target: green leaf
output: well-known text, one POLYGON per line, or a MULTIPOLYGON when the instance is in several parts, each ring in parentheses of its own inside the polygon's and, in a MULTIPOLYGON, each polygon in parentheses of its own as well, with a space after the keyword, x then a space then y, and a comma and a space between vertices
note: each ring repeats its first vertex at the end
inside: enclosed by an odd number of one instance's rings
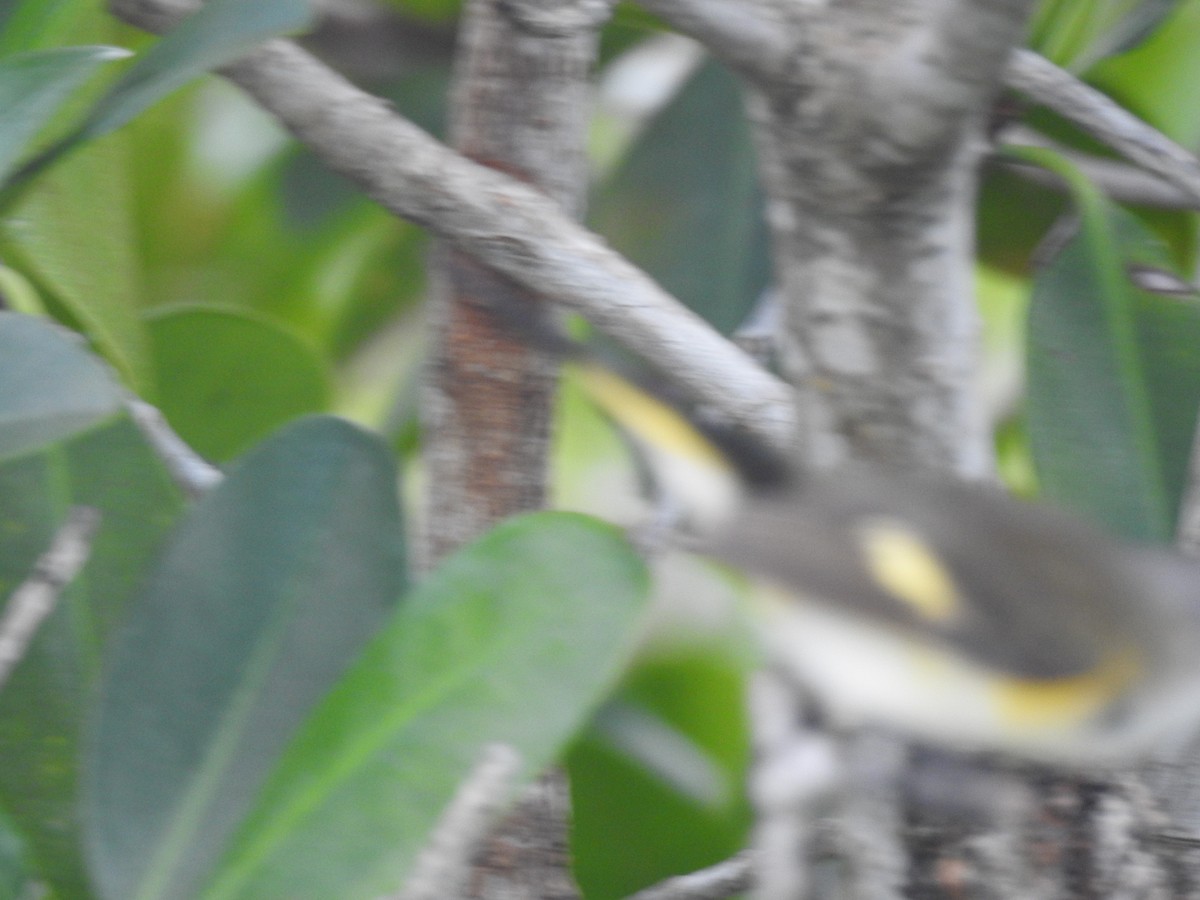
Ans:
POLYGON ((29 841, 31 863, 60 897, 89 898, 78 829, 78 771, 82 724, 99 670, 100 653, 114 624, 121 619, 130 596, 143 577, 182 501, 178 492, 134 425, 125 417, 39 452, 0 465, 0 596, 6 596, 28 573, 72 505, 84 505, 98 509, 102 517, 87 566, 66 592, 0 695, 0 799, 29 841))
POLYGON ((289 749, 206 897, 370 898, 396 888, 454 790, 487 743, 505 742, 520 752, 525 778, 547 766, 612 686, 627 660, 647 591, 645 568, 614 527, 577 514, 539 513, 506 522, 446 562, 405 600, 395 617, 321 705, 289 749))
POLYGON ((22 53, 0 60, 0 183, 7 179, 18 161, 29 154, 31 142, 53 118, 77 89, 105 62, 129 56, 128 51, 113 47, 89 46, 22 53))
POLYGON ((77 761, 80 725, 106 637, 180 505, 179 495, 129 419, 118 415, 121 397, 109 372, 74 336, 44 320, 5 312, 0 317, 0 484, 0 597, 6 597, 28 575, 71 506, 85 505, 98 509, 102 518, 87 565, 66 592, 0 695, 0 801, 27 840, 30 863, 61 896, 88 897, 77 835, 77 761))
POLYGON ((143 54, 93 106, 79 125, 20 170, 17 180, 26 182, 82 143, 111 133, 172 92, 202 74, 238 58, 264 41, 279 34, 303 29, 311 19, 308 0, 209 0, 143 54))
POLYGON ((290 419, 326 408, 330 384, 325 364, 311 348, 264 317, 215 307, 185 306, 157 310, 146 316, 159 387, 159 406, 176 431, 199 454, 218 461, 227 461, 290 419))
POLYGON ((5 56, 13 53, 50 46, 65 21, 72 18, 78 5, 78 0, 0 0, 0 56, 5 56))
POLYGON ((1088 80, 1112 95, 1133 112, 1185 147, 1194 148, 1200 141, 1200 110, 1189 87, 1200 80, 1200 0, 1181 0, 1164 23, 1144 42, 1122 55, 1103 61, 1088 73, 1088 80))
POLYGON ((1095 0, 1082 4, 1074 0, 1045 0, 1039 7, 1030 26, 1030 46, 1058 64, 1076 71, 1086 69, 1092 62, 1136 44, 1179 4, 1177 0, 1095 0))
POLYGON ((48 317, 48 311, 37 290, 23 275, 8 267, 0 264, 0 303, 8 310, 33 316, 48 317))
POLYGON ((101 100, 95 105, 80 129, 77 138, 85 141, 106 134, 120 127, 160 99, 199 75, 236 59, 264 41, 279 34, 298 31, 306 27, 311 18, 308 0, 209 0, 202 7, 143 54, 101 100))
POLYGON ((757 182, 755 156, 736 78, 712 61, 701 68, 682 89, 677 97, 649 124, 620 167, 598 193, 593 204, 592 224, 614 247, 656 278, 664 287, 725 334, 740 325, 769 281, 770 266, 757 182))
POLYGON ((129 170, 121 136, 89 147, 30 186, 11 216, 0 218, 0 250, 5 262, 39 287, 56 315, 79 327, 136 392, 153 398, 153 385, 145 334, 137 313, 140 299, 139 264, 129 208, 129 170))
POLYGON ((573 749, 568 760, 572 793, 574 869, 585 897, 623 897, 673 875, 683 874, 724 860, 745 845, 750 816, 742 785, 750 752, 744 700, 749 664, 728 648, 689 647, 643 661, 629 677, 615 701, 609 703, 573 749))
POLYGON ((34 879, 26 863, 27 853, 25 843, 10 818, 0 809, 0 900, 19 900, 23 897, 36 896, 34 879))
POLYGON ((83 349, 75 336, 45 320, 13 313, 0 313, 0 461, 29 452, 87 429, 116 414, 121 404, 119 389, 106 368, 83 349))
MULTIPOLYGON (((136 313, 140 300, 140 263, 130 215, 131 170, 122 135, 90 147, 39 181, 29 184, 9 213, 0 216, 0 258, 35 286, 53 316, 85 333, 131 387, 152 400, 153 394, 145 337, 136 313)), ((48 3, 26 20, 38 42, 65 44, 110 40, 115 34, 113 21, 94 0, 71 0, 63 4, 48 3)), ((96 78, 79 91, 50 127, 58 134, 103 89, 96 78)))
POLYGON ((1173 534, 1200 397, 1200 305, 1170 268, 1165 250, 1134 217, 1107 202, 1085 179, 1052 154, 1030 151, 1028 157, 1053 169, 1068 181, 1081 215, 1081 232, 1035 281, 1030 311, 1028 339, 1028 432, 1039 481, 1046 495, 1095 518, 1126 537, 1168 541, 1173 534), (1169 296, 1139 287, 1138 271, 1179 286, 1184 296, 1169 296))
POLYGON ((85 761, 85 825, 92 872, 103 898, 193 897, 296 727, 394 605, 404 587, 404 562, 394 460, 381 441, 339 419, 309 418, 282 431, 244 457, 221 484, 202 499, 175 532, 113 646, 85 761))

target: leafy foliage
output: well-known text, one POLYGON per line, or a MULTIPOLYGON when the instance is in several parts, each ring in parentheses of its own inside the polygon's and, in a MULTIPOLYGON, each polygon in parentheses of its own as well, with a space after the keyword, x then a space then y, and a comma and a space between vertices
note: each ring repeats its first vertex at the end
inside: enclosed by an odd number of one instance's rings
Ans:
MULTIPOLYGON (((669 649, 631 651, 648 588, 641 566, 613 527, 573 514, 540 514, 505 524, 415 586, 408 583, 396 448, 411 448, 427 241, 418 227, 395 221, 286 140, 266 117, 212 80, 193 80, 267 35, 304 27, 301 0, 214 0, 170 37, 151 41, 116 26, 93 0, 11 0, 0 5, 0 216, 0 301, 31 316, 0 313, 0 597, 21 583, 72 505, 95 506, 103 517, 89 560, 0 697, 0 897, 41 884, 55 897, 371 897, 396 888, 482 744, 503 739, 522 751, 523 777, 560 758, 573 774, 577 874, 590 898, 621 897, 659 878, 717 861, 744 844, 749 819, 741 786, 749 749, 740 698, 749 662, 736 629, 719 626, 669 649), (121 405, 127 388, 155 402, 194 449, 229 469, 221 487, 188 504, 121 405)), ((1003 470, 1018 471, 1031 454, 1042 492, 1132 537, 1171 538, 1200 400, 1200 308, 1185 276, 1195 257, 1196 214, 1120 210, 1057 158, 1040 156, 1070 183, 1068 195, 988 170, 978 211, 989 356, 1019 373, 1015 393, 995 415, 1003 470), (1079 234, 1036 272, 1030 254, 1062 214, 1079 215, 1079 234)), ((751 144, 735 77, 704 62, 655 110, 593 188, 592 226, 719 329, 732 332, 769 285, 768 256, 751 144)), ((1200 58, 1200 3, 1045 0, 1031 30, 1032 44, 1190 147, 1200 134, 1190 75, 1200 58)), ((641 501, 624 445, 577 380, 568 380, 559 411, 558 494, 616 519, 641 501)), ((443 122, 446 71, 436 65, 379 77, 371 87, 428 128, 443 122)), ((602 39, 605 61, 650 48, 662 24, 624 3, 602 39)), ((380 0, 413 20, 453 22, 459 0, 380 0)), ((1061 120, 1015 110, 1071 146, 1097 149, 1061 120)), ((628 123, 597 122, 599 150, 621 145, 628 123)))
POLYGON ((1130 538, 1171 541, 1186 477, 1200 397, 1200 307, 1195 289, 1172 272, 1169 257, 1159 241, 1135 218, 1112 205, 1061 161, 1039 155, 1070 179, 1080 209, 1080 233, 1040 276, 1033 295, 1029 327, 1029 425, 1033 454, 1046 494, 1089 515, 1130 538), (1170 288, 1165 292, 1143 288, 1148 277, 1170 288))

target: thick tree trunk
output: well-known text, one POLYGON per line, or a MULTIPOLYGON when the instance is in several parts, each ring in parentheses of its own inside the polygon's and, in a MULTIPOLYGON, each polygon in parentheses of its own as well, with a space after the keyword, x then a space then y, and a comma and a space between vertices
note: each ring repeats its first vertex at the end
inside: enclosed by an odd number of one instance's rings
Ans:
MULTIPOLYGON (((428 566, 507 516, 543 507, 546 494, 547 465, 557 368, 548 350, 522 332, 552 327, 553 310, 541 297, 457 250, 443 246, 434 318, 435 324, 423 406, 427 482, 424 561, 428 566)), ((575 218, 581 214, 587 182, 585 144, 590 106, 589 77, 595 58, 597 31, 611 8, 606 0, 472 0, 464 12, 452 102, 451 137, 456 148, 470 158, 534 184, 575 218)), ((558 770, 544 774, 499 826, 478 855, 468 895, 481 900, 518 897, 564 900, 579 896, 571 877, 568 849, 569 797, 565 776, 558 770)))
MULTIPOLYGON (((548 352, 521 332, 542 327, 552 311, 543 299, 457 250, 441 247, 433 339, 423 409, 428 480, 426 525, 427 559, 431 563, 508 515, 542 507, 545 495, 546 459, 557 367, 548 352)), ((462 26, 451 112, 451 140, 464 155, 536 185, 573 216, 581 214, 586 181, 585 139, 589 108, 589 75, 594 59, 597 29, 608 8, 602 0, 577 0, 573 2, 477 0, 467 6, 462 26)))
POLYGON ((788 78, 757 81, 749 106, 757 127, 778 278, 788 308, 783 363, 796 392, 801 426, 800 464, 820 467, 852 458, 946 471, 974 479, 991 474, 992 455, 977 384, 979 337, 973 298, 974 199, 978 158, 985 144, 983 126, 1010 48, 1019 40, 1029 2, 934 3, 908 2, 844 2, 816 11, 798 4, 793 24, 801 43, 788 78))

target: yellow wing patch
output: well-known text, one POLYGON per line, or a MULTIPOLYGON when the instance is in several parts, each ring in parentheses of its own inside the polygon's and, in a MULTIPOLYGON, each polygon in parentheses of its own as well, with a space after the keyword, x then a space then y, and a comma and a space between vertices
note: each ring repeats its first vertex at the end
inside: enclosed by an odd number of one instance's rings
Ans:
POLYGON ((857 531, 864 562, 873 579, 890 594, 902 601, 924 619, 940 623, 953 618, 962 608, 962 602, 953 578, 926 543, 902 521, 886 518, 872 518, 860 524, 857 531))
POLYGON ((1051 725, 1072 726, 1084 721, 1106 706, 1128 686, 1138 674, 1139 667, 1133 655, 1125 652, 1094 671, 1077 677, 1041 681, 1029 680, 1011 680, 997 685, 996 692, 999 711, 1004 720, 1015 726, 1023 728, 1039 728, 1051 725))

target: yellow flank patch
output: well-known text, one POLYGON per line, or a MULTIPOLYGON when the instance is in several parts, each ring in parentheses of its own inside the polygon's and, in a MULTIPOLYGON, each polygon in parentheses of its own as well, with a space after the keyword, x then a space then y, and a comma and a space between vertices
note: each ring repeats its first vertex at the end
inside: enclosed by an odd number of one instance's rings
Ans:
POLYGON ((609 372, 594 366, 580 368, 580 380, 590 398, 612 418, 642 440, 671 452, 706 463, 723 470, 729 468, 722 454, 683 417, 670 407, 609 372))
POLYGON ((1138 666, 1131 654, 1122 654, 1094 672, 1071 678, 1038 681, 1015 679, 997 683, 996 694, 999 713, 1006 722, 1019 728, 1037 728, 1052 725, 1070 726, 1079 724, 1099 711, 1125 688, 1137 674, 1138 666))
POLYGON ((961 610, 961 601, 952 576, 938 560, 929 546, 902 521, 885 518, 872 518, 862 523, 857 530, 866 567, 875 581, 890 594, 902 601, 923 618, 936 622, 945 622, 961 610))

